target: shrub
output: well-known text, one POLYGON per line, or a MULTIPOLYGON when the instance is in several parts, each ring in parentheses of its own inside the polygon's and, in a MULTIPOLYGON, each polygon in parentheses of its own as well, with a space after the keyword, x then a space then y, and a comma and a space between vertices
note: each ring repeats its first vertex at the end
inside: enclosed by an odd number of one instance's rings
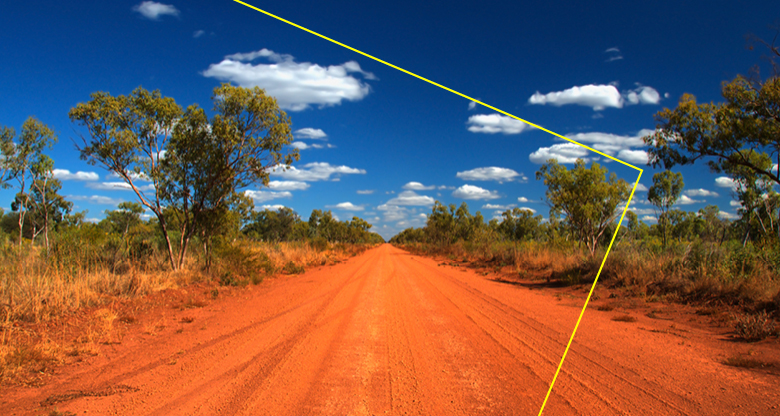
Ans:
POLYGON ((759 341, 776 334, 775 324, 764 310, 759 313, 754 315, 744 315, 738 318, 735 327, 735 331, 738 336, 746 341, 759 341))

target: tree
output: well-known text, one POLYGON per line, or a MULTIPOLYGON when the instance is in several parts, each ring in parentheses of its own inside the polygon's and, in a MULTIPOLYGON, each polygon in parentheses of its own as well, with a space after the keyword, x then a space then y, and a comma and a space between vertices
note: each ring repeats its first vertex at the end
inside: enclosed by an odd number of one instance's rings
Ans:
POLYGON ((569 170, 554 159, 549 159, 536 174, 537 180, 543 179, 547 188, 546 197, 550 206, 550 216, 553 217, 562 213, 566 215, 566 220, 573 228, 580 242, 585 244, 591 255, 594 255, 599 241, 610 223, 619 217, 618 205, 626 200, 630 192, 630 188, 624 180, 618 180, 615 173, 611 173, 607 180, 607 170, 594 161, 589 169, 581 159, 577 160, 573 169, 569 170))
POLYGON ((33 182, 45 175, 50 175, 53 165, 48 158, 41 153, 46 148, 50 148, 58 140, 52 130, 34 117, 29 117, 24 123, 16 143, 10 144, 10 139, 13 135, 13 130, 4 128, 2 132, 3 162, 5 175, 10 179, 16 179, 18 186, 18 192, 15 199, 13 210, 18 212, 19 247, 21 251, 25 217, 31 202, 27 187, 28 182, 33 182))
POLYGON ((104 92, 93 93, 89 102, 79 104, 69 112, 70 118, 87 129, 90 138, 83 138, 81 157, 92 164, 99 164, 118 175, 137 195, 139 202, 155 214, 166 243, 170 265, 175 270, 182 267, 190 240, 206 217, 226 206, 231 195, 249 185, 267 185, 270 170, 281 165, 287 166, 298 159, 297 149, 285 153, 286 146, 292 142, 289 117, 278 106, 276 100, 259 88, 249 89, 224 84, 213 90, 214 115, 210 120, 204 110, 193 104, 184 111, 172 98, 162 97, 159 91, 149 92, 140 87, 127 96, 114 97, 104 92), (170 216, 175 216, 179 237, 179 253, 175 256, 169 233, 170 216), (150 186, 141 185, 142 180, 151 182, 150 186))
POLYGON ((444 205, 436 200, 433 206, 431 215, 427 219, 425 229, 429 241, 441 247, 454 243, 457 236, 456 233, 455 218, 456 208, 454 204, 444 205))
POLYGON ((661 228, 663 245, 667 246, 667 236, 669 225, 669 218, 667 214, 672 207, 680 197, 684 188, 684 184, 682 174, 678 172, 676 173, 667 170, 653 175, 653 184, 648 191, 648 199, 656 208, 656 214, 659 226, 661 228))
POLYGON ((502 213, 503 219, 497 226, 498 231, 502 233, 507 239, 514 241, 521 241, 533 239, 538 233, 542 222, 542 215, 536 215, 535 217, 533 212, 527 209, 513 208, 502 213))
POLYGON ((658 125, 655 133, 644 138, 644 142, 649 145, 650 163, 653 167, 661 165, 668 169, 676 165, 692 164, 701 159, 706 159, 711 170, 716 173, 741 171, 742 176, 753 182, 764 181, 775 186, 780 184, 780 173, 777 168, 780 163, 780 77, 776 76, 763 82, 751 82, 739 75, 733 81, 723 84, 722 93, 726 102, 718 104, 697 104, 695 97, 689 94, 682 95, 675 110, 665 109, 655 115, 658 125))
POLYGON ((73 204, 57 193, 61 188, 61 181, 53 177, 53 162, 49 157, 42 155, 32 168, 32 181, 29 194, 28 203, 30 210, 30 218, 33 225, 32 241, 41 232, 43 232, 47 255, 50 249, 49 238, 49 231, 52 224, 59 224, 71 210, 73 204))
POLYGON ((0 189, 5 189, 10 186, 6 183, 10 180, 9 175, 11 171, 10 162, 16 151, 13 141, 15 134, 14 128, 2 127, 0 129, 0 189))

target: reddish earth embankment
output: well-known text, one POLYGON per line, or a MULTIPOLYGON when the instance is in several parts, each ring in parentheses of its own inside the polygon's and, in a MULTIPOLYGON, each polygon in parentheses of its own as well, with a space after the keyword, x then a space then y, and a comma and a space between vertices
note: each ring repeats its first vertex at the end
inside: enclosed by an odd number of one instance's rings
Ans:
MULTIPOLYGON (((165 328, 152 336, 139 328, 125 335, 121 344, 106 346, 99 356, 76 366, 66 366, 43 387, 5 389, 0 396, 0 415, 43 414, 53 409, 78 414, 160 415, 299 415, 316 414, 339 415, 536 415, 577 318, 582 302, 557 300, 553 296, 518 285, 497 282, 468 270, 439 265, 433 260, 412 255, 385 244, 338 265, 269 280, 234 297, 221 298, 200 309, 168 312, 165 328)), ((780 378, 774 373, 726 366, 720 363, 734 353, 733 341, 677 322, 670 331, 670 322, 639 316, 637 322, 613 322, 613 314, 589 309, 586 313, 544 414, 557 415, 612 415, 780 414, 780 378)))

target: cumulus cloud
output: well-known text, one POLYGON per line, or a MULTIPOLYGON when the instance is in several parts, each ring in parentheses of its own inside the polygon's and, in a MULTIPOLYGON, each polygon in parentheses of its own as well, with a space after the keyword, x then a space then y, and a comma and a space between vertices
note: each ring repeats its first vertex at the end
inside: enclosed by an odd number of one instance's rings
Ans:
POLYGON ((343 202, 337 204, 333 206, 328 206, 329 208, 333 208, 342 210, 353 211, 360 211, 364 210, 364 207, 359 205, 355 205, 350 202, 343 202))
POLYGON ((299 181, 269 181, 268 187, 273 190, 280 191, 307 190, 310 186, 308 183, 299 181))
POLYGON ((518 202, 525 203, 529 202, 528 198, 524 197, 519 197, 517 198, 518 202))
POLYGON ((402 188, 408 190, 419 191, 428 190, 432 190, 436 188, 434 185, 426 186, 419 182, 412 181, 404 185, 402 188))
POLYGON ((152 1, 143 1, 143 2, 133 7, 133 11, 137 12, 148 19, 153 20, 159 20, 160 17, 166 15, 177 16, 181 13, 173 5, 168 5, 152 1))
POLYGON ((269 205, 268 204, 264 205, 261 205, 259 208, 263 209, 261 210, 277 211, 280 209, 285 208, 285 206, 280 204, 273 204, 269 205))
POLYGON ((689 205, 704 202, 699 200, 695 200, 686 195, 681 195, 677 203, 681 205, 689 205))
POLYGON ((647 192, 648 190, 648 189, 644 184, 640 183, 637 186, 636 191, 639 192, 647 192))
POLYGON ((357 190, 356 193, 362 195, 369 195, 374 193, 376 191, 374 190, 357 190))
MULTIPOLYGON (((579 143, 585 144, 606 154, 633 164, 645 164, 649 161, 647 151, 630 148, 644 146, 643 137, 653 133, 651 129, 642 129, 634 136, 625 136, 608 133, 593 132, 570 134, 566 136, 579 143)), ((557 159, 559 163, 574 163, 578 157, 586 161, 592 159, 597 160, 591 151, 572 143, 562 143, 547 147, 543 147, 532 153, 529 158, 532 162, 540 164, 551 158, 557 159)))
POLYGON ((532 208, 528 207, 521 207, 518 209, 522 210, 526 210, 529 211, 534 214, 536 214, 536 210, 532 208))
POLYGON ((554 159, 563 164, 571 164, 575 163, 577 159, 581 159, 586 162, 590 160, 594 154, 590 151, 576 144, 570 143, 560 143, 547 147, 543 147, 533 152, 529 156, 529 160, 534 163, 538 164, 542 164, 550 159, 554 159))
POLYGON ((471 116, 467 121, 468 126, 468 131, 476 133, 487 133, 489 134, 502 133, 506 135, 513 134, 518 134, 532 127, 526 123, 510 117, 498 114, 482 114, 471 116))
POLYGON ((538 91, 529 98, 529 104, 561 106, 573 104, 591 107, 595 111, 599 111, 608 107, 621 108, 625 105, 644 104, 658 104, 661 98, 659 93, 652 87, 639 85, 636 89, 621 92, 613 85, 596 85, 591 84, 582 86, 575 86, 569 89, 542 94, 538 91))
POLYGON ((52 172, 54 178, 61 180, 69 180, 90 181, 94 181, 99 179, 99 174, 92 172, 87 172, 79 171, 72 174, 69 170, 63 169, 54 169, 52 172))
POLYGON ((395 197, 388 201, 385 205, 392 205, 415 206, 432 206, 435 201, 432 197, 417 194, 417 193, 411 190, 407 190, 402 192, 395 197))
POLYGON ((719 195, 718 193, 701 188, 697 189, 693 189, 687 190, 683 194, 693 197, 718 197, 719 195))
POLYGON ((221 62, 211 65, 202 75, 224 81, 231 82, 243 87, 259 87, 264 89, 268 95, 275 97, 282 108, 292 111, 301 111, 314 106, 324 107, 338 105, 344 100, 359 101, 370 93, 369 85, 352 75, 361 74, 364 79, 375 79, 374 75, 361 69, 357 62, 351 61, 339 65, 323 66, 307 62, 296 62, 291 55, 279 54, 265 48, 258 51, 228 55, 221 62), (272 62, 269 64, 262 63, 254 64, 250 62, 260 57, 272 62))
POLYGON ((592 107, 595 110, 602 110, 607 107, 621 108, 623 104, 622 96, 615 86, 611 85, 592 85, 575 86, 566 90, 542 94, 538 91, 529 98, 528 102, 531 104, 544 105, 548 104, 558 106, 574 104, 592 107))
POLYGON ((729 188, 732 190, 736 190, 737 188, 737 184, 732 178, 724 176, 720 176, 715 179, 715 182, 716 186, 724 188, 729 188))
POLYGON ((496 204, 489 204, 489 203, 482 206, 482 209, 503 210, 503 211, 514 208, 517 205, 513 204, 504 205, 496 204))
MULTIPOLYGON (((132 191, 132 189, 130 185, 124 182, 90 182, 86 184, 86 187, 93 189, 100 190, 109 190, 113 191, 117 190, 132 191)), ((143 192, 148 191, 154 191, 154 185, 149 184, 147 185, 135 185, 139 190, 143 192)))
POLYGON ((731 220, 735 220, 740 218, 738 215, 724 211, 719 211, 718 216, 722 219, 731 220))
POLYGON ((77 195, 68 195, 66 198, 75 201, 83 201, 99 205, 110 205, 115 206, 126 200, 118 198, 114 198, 98 195, 87 196, 77 195))
POLYGON ((484 189, 480 187, 475 186, 466 184, 456 189, 452 194, 453 197, 470 200, 486 200, 497 199, 501 197, 496 191, 492 191, 484 189))
POLYGON ((293 196, 289 191, 278 192, 258 190, 247 190, 243 192, 247 196, 253 199, 256 203, 261 203, 280 198, 289 198, 293 196))
POLYGON ((461 172, 457 172, 456 177, 464 180, 483 181, 490 181, 507 182, 512 181, 519 177, 523 176, 512 169, 499 167, 482 167, 461 172))
POLYGON ((300 138, 318 140, 324 140, 327 138, 327 134, 321 129, 310 128, 305 128, 299 129, 294 132, 294 136, 300 138))
POLYGON ((366 170, 354 168, 346 166, 335 166, 325 162, 313 162, 303 165, 301 169, 291 166, 280 166, 273 169, 270 173, 273 176, 278 176, 286 180, 308 182, 330 180, 333 176, 333 180, 337 180, 341 175, 350 174, 365 174, 366 170))

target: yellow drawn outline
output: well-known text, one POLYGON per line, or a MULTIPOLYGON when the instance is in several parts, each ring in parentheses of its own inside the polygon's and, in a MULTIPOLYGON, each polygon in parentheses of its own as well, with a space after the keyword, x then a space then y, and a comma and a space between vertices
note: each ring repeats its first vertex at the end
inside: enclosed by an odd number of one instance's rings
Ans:
POLYGON ((239 0, 234 1, 254 10, 338 45, 426 82, 510 117, 516 119, 559 138, 580 146, 607 158, 639 171, 639 174, 621 216, 601 264, 566 347, 538 414, 541 416, 546 405, 560 371, 596 285, 601 272, 608 256, 637 187, 644 169, 642 169, 609 155, 523 119, 435 82, 354 48, 268 12, 239 0))

